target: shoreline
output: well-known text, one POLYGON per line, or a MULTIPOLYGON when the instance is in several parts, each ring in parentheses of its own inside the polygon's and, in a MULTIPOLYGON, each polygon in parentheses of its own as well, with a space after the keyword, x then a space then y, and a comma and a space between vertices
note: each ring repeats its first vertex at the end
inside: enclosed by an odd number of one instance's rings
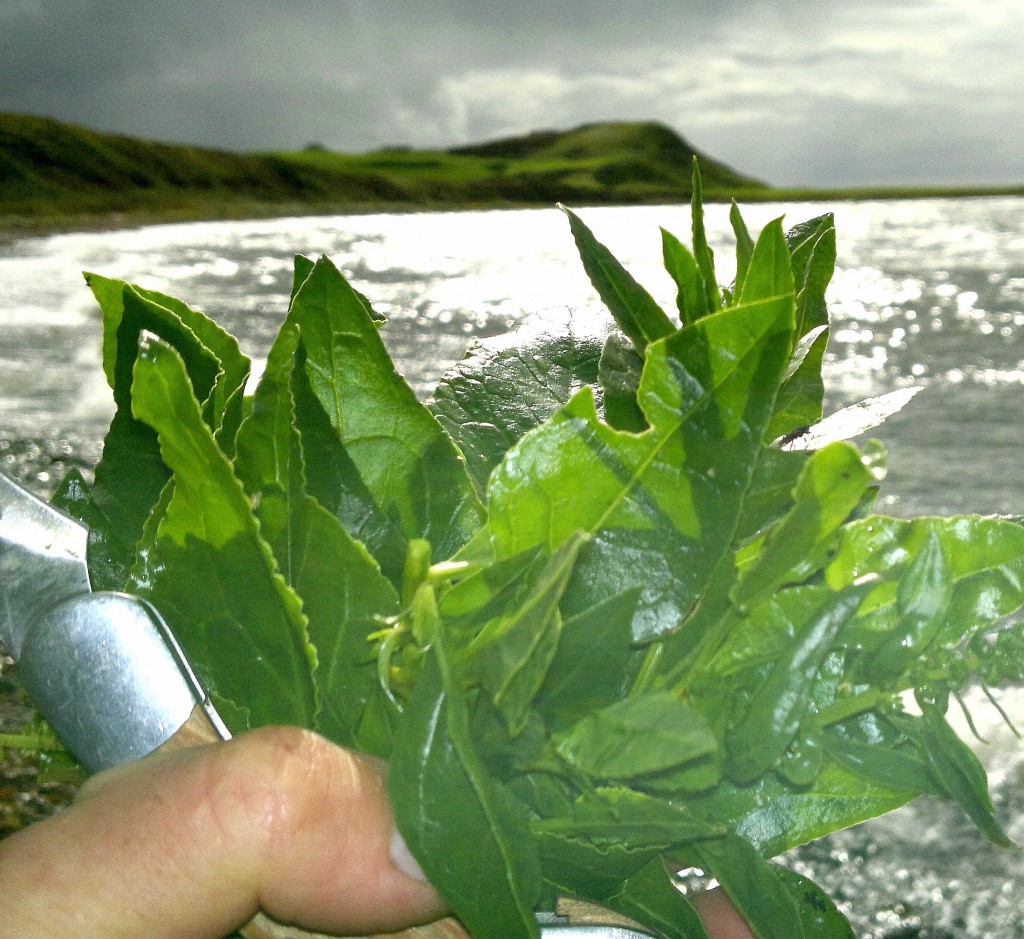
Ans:
MULTIPOLYGON (((0 245, 26 238, 68 233, 125 230, 154 225, 212 221, 243 221, 278 218, 336 215, 407 214, 554 208, 559 203, 546 200, 441 200, 434 202, 380 200, 366 201, 267 201, 232 199, 215 203, 205 200, 184 204, 125 206, 121 204, 79 212, 19 212, 0 207, 0 245)), ((1024 197, 1024 186, 958 187, 932 187, 928 186, 878 187, 841 189, 783 187, 724 192, 704 191, 704 204, 736 202, 741 205, 768 203, 814 203, 1024 197)), ((645 205, 684 205, 690 202, 690 192, 683 192, 642 200, 592 199, 575 200, 569 192, 563 200, 575 209, 645 205)))

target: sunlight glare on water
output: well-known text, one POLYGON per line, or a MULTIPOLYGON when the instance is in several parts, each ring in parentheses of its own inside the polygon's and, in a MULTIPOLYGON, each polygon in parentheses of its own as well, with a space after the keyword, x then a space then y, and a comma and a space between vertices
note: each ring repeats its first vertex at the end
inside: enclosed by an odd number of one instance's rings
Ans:
MULTIPOLYGON (((78 272, 89 269, 177 296, 207 311, 238 337, 258 369, 287 308, 293 253, 328 254, 390 321, 383 334, 399 367, 422 398, 429 394, 442 371, 460 358, 471 339, 501 334, 536 311, 570 307, 585 316, 601 307, 579 263, 565 219, 557 209, 306 218, 152 226, 130 231, 68 234, 22 240, 0 247, 0 421, 5 435, 54 426, 101 435, 112 405, 99 369, 99 316, 78 272)), ((926 391, 876 433, 890 446, 892 471, 882 502, 892 512, 1015 512, 1024 481, 1017 427, 1024 391, 1024 201, 1012 198, 849 203, 835 207, 840 260, 828 295, 834 324, 826 364, 829 409, 895 389, 923 385, 926 391)), ((662 267, 659 225, 690 241, 689 206, 584 208, 579 214, 663 306, 673 308, 675 287, 662 267)), ((705 220, 721 283, 732 281, 734 244, 726 205, 710 205, 705 220)), ((826 205, 771 205, 748 206, 743 213, 752 232, 781 214, 789 227, 827 211, 826 205)))
MULTIPOLYGON (((99 314, 78 272, 86 269, 175 295, 203 309, 238 336, 246 353, 262 360, 285 314, 292 281, 292 254, 328 254, 389 319, 383 336, 404 375, 423 398, 474 338, 501 335, 536 312, 572 308, 585 318, 603 319, 597 298, 579 264, 565 218, 552 209, 318 218, 158 226, 123 232, 83 233, 17 240, 0 248, 0 461, 20 449, 37 454, 41 467, 65 430, 99 442, 110 416, 110 395, 101 376, 99 314)), ((836 211, 840 260, 828 297, 834 325, 826 360, 827 411, 882 393, 924 386, 905 408, 874 432, 890 450, 890 476, 881 496, 882 509, 897 514, 1024 513, 1024 440, 1019 429, 1024 405, 1024 199, 1000 198, 839 204, 836 211)), ((859 936, 1010 939, 1024 934, 1024 854, 989 847, 957 808, 924 800, 905 809, 815 843, 790 856, 790 862, 826 887, 853 920, 859 936)), ((674 286, 661 266, 660 225, 689 242, 688 206, 581 209, 583 219, 666 309, 674 305, 674 286)), ((996 811, 1018 843, 1024 841, 1024 765, 1022 747, 982 695, 968 698, 979 732, 990 742, 976 749, 990 772, 996 811)), ((709 206, 706 223, 721 282, 728 284, 735 269, 727 206, 709 206)), ((743 210, 752 232, 784 213, 787 227, 827 211, 822 205, 759 205, 743 210)), ((1024 695, 1004 692, 1002 705, 1024 725, 1024 695)))

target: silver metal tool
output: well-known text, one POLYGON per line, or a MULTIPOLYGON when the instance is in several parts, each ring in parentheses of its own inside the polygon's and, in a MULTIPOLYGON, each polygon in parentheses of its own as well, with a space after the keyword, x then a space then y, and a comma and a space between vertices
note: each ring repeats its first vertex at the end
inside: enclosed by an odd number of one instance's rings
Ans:
POLYGON ((541 939, 653 939, 650 934, 636 929, 617 925, 610 925, 575 923, 547 923, 541 922, 541 939))
POLYGON ((229 736, 161 617, 148 603, 122 593, 92 592, 86 562, 88 531, 0 473, 0 641, 19 664, 22 680, 36 707, 83 766, 94 772, 144 756, 162 746, 186 723, 198 705, 221 737, 229 736))

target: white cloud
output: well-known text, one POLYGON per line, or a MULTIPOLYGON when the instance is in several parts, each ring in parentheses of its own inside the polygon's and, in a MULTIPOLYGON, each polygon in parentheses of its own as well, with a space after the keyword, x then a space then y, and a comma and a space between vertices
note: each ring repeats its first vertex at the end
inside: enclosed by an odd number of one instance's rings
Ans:
MULTIPOLYGON (((779 7, 760 6, 717 34, 720 42, 698 51, 647 46, 620 51, 613 61, 569 61, 557 68, 525 70, 475 68, 442 76, 429 106, 438 109, 432 130, 460 141, 542 127, 556 126, 605 117, 657 118, 673 124, 693 142, 746 172, 784 183, 859 183, 930 180, 912 175, 926 170, 935 182, 971 181, 962 174, 973 173, 976 180, 1024 178, 1024 163, 1017 170, 1004 156, 974 145, 975 139, 1006 136, 1009 121, 1024 127, 1024 107, 1015 91, 1024 86, 1024 59, 1016 52, 1017 36, 1024 35, 1024 5, 1004 0, 986 3, 937 0, 928 3, 823 5, 802 19, 790 9, 787 29, 779 29, 779 7), (950 156, 960 142, 968 159, 957 162, 950 156), (940 179, 939 156, 947 161, 950 175, 940 179), (809 156, 806 141, 813 141, 816 152, 809 156)), ((408 114, 408 126, 429 126, 408 114)))
POLYGON ((747 173, 778 182, 857 183, 927 172, 926 181, 1024 179, 1015 133, 1024 123, 1023 3, 1018 0, 653 0, 635 6, 606 0, 496 4, 480 0, 439 0, 426 6, 387 0, 310 5, 306 0, 226 0, 197 6, 190 0, 68 0, 59 10, 39 0, 8 0, 0 10, 0 31, 12 48, 0 61, 0 109, 29 109, 119 132, 219 146, 255 149, 299 146, 310 140, 353 151, 389 144, 445 146, 509 134, 605 119, 659 119, 675 127, 695 145, 747 173))

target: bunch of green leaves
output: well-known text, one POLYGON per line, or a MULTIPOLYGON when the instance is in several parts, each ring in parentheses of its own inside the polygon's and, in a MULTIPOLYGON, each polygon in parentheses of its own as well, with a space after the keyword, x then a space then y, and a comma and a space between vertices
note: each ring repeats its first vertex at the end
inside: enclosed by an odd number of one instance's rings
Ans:
POLYGON ((616 325, 601 337, 572 327, 479 346, 445 376, 429 403, 419 402, 388 359, 373 308, 328 259, 297 258, 290 306, 252 398, 244 396, 250 366, 235 341, 205 316, 171 297, 91 274, 87 279, 104 313, 104 366, 118 405, 92 485, 72 473, 55 498, 91 527, 89 560, 95 586, 139 593, 160 609, 232 731, 278 722, 310 727, 339 743, 390 759, 389 787, 400 829, 421 865, 475 939, 538 936, 536 917, 562 895, 588 899, 630 917, 663 939, 706 936, 671 872, 695 866, 714 875, 759 937, 851 936, 849 925, 815 885, 768 860, 795 845, 898 807, 924 792, 957 801, 994 843, 1009 843, 994 814, 983 769, 946 721, 947 703, 975 679, 992 686, 1021 679, 1023 635, 1004 620, 1024 602, 1024 528, 1008 520, 976 517, 897 519, 871 514, 885 453, 812 432, 822 417, 822 360, 829 328, 824 294, 836 260, 833 218, 825 214, 785 232, 780 218, 752 238, 735 206, 736 278, 730 287, 717 282, 695 173, 691 249, 664 231, 664 266, 678 288, 676 309, 666 313, 571 211, 566 212, 583 264, 616 325))

